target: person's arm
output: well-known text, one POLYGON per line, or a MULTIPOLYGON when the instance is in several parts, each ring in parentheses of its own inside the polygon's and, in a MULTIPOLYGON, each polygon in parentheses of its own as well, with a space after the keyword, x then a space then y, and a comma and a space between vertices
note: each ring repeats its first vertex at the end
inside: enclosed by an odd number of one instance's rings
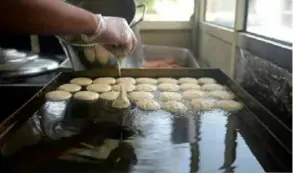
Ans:
POLYGON ((92 13, 83 9, 74 6, 64 2, 60 0, 4 0, 0 2, 0 30, 5 30, 13 32, 31 34, 42 34, 59 35, 57 34, 66 35, 73 35, 82 33, 87 34, 93 34, 97 28, 98 22, 96 16, 92 13))

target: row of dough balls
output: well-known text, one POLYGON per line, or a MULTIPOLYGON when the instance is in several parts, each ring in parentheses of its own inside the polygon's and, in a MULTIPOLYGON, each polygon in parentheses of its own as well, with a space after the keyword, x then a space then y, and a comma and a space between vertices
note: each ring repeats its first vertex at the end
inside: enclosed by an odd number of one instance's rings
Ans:
POLYGON ((176 84, 177 80, 172 78, 159 78, 158 80, 150 78, 140 78, 136 79, 128 77, 116 79, 108 77, 102 77, 104 78, 99 78, 93 81, 88 78, 76 78, 71 80, 69 84, 65 84, 59 87, 60 90, 64 90, 70 92, 76 92, 80 90, 82 86, 86 86, 87 90, 100 93, 111 91, 111 90, 116 91, 120 91, 120 85, 123 85, 124 89, 128 92, 137 91, 144 91, 149 92, 156 91, 158 87, 162 91, 174 92, 179 90, 184 91, 192 89, 199 90, 207 91, 220 90, 225 90, 225 87, 219 84, 211 83, 213 82, 217 82, 213 79, 209 78, 201 78, 208 83, 201 86, 197 84, 201 79, 197 80, 193 78, 180 78, 178 81, 180 85, 176 84), (161 83, 157 86, 155 84, 157 83, 161 83), (119 83, 115 85, 116 81, 119 83))
POLYGON ((215 79, 206 77, 201 78, 197 79, 189 77, 185 77, 177 79, 171 78, 157 78, 159 79, 151 78, 137 78, 135 79, 131 77, 124 77, 116 79, 111 77, 103 77, 92 80, 89 78, 82 77, 78 78, 75 78, 70 81, 70 83, 75 84, 77 84, 83 86, 87 86, 91 84, 107 84, 112 85, 121 83, 140 84, 154 84, 152 85, 164 83, 179 84, 197 84, 201 85, 208 84, 215 84, 217 83, 215 79))
MULTIPOLYGON (((158 110, 162 108, 167 111, 174 113, 182 113, 187 111, 187 107, 183 103, 179 101, 179 97, 177 98, 178 100, 171 100, 163 102, 162 106, 157 102, 153 99, 154 95, 151 92, 137 91, 129 94, 129 98, 134 101, 136 101, 137 106, 141 109, 149 111, 158 110)), ((219 108, 224 109, 229 111, 233 111, 242 109, 242 104, 233 100, 224 100, 214 101, 203 99, 191 99, 191 105, 194 109, 199 111, 204 110, 209 110, 215 108, 219 108)), ((100 95, 97 93, 89 91, 81 91, 74 94, 74 98, 81 100, 95 100, 99 98, 99 97, 103 99, 110 100, 112 101, 116 99, 119 93, 117 92, 107 92, 100 95)), ((72 97, 71 93, 64 91, 60 91, 56 90, 58 91, 53 91, 46 94, 47 100, 56 101, 66 100, 72 97)), ((163 96, 167 93, 162 93, 163 96)), ((179 93, 173 93, 177 95, 179 93)))
MULTIPOLYGON (((235 95, 233 93, 226 91, 222 91, 221 89, 223 88, 218 88, 218 90, 208 92, 204 91, 200 91, 196 89, 193 89, 191 85, 190 87, 192 88, 185 88, 183 89, 187 91, 184 91, 181 98, 180 94, 173 92, 163 92, 160 94, 160 98, 162 101, 177 100, 185 99, 186 100, 191 100, 197 98, 205 98, 210 97, 218 99, 227 100, 234 99, 235 95)), ((93 84, 86 87, 88 91, 96 92, 99 93, 103 93, 111 91, 111 90, 116 91, 120 91, 120 89, 119 85, 111 87, 110 85, 102 84, 93 84)), ((73 93, 81 90, 81 86, 74 84, 64 84, 59 87, 58 90, 64 91, 71 92, 73 93)), ((156 86, 148 84, 140 84, 136 86, 136 90, 138 91, 151 92, 156 90, 156 86)), ((106 93, 105 96, 114 96, 118 95, 118 93, 106 93)), ((126 88, 128 92, 134 91, 135 87, 131 88, 126 88)), ((184 84, 181 86, 189 85, 191 84, 184 84)), ((175 91, 173 90, 164 90, 167 91, 175 91)))
POLYGON ((222 92, 230 96, 226 98, 223 100, 216 101, 210 100, 208 100, 199 95, 196 97, 189 97, 188 93, 192 93, 192 92, 196 93, 202 91, 197 91, 189 90, 191 91, 186 91, 186 95, 181 96, 179 93, 171 92, 164 92, 159 95, 159 99, 162 103, 162 107, 157 101, 154 100, 154 96, 153 94, 149 92, 139 91, 132 92, 128 95, 131 100, 136 101, 138 107, 143 110, 158 110, 162 108, 170 112, 178 113, 179 112, 183 112, 187 110, 187 108, 180 100, 184 99, 189 100, 194 110, 209 110, 215 108, 219 108, 224 109, 230 111, 240 110, 242 108, 242 104, 233 100, 234 96, 232 93, 229 93, 225 91, 214 91, 219 93, 214 96, 222 96, 221 94, 222 92))
MULTIPOLYGON (((235 111, 239 110, 243 108, 242 104, 236 101, 232 100, 224 100, 214 101, 202 99, 192 99, 191 104, 192 108, 197 111, 201 111, 210 110, 216 108, 223 109, 229 111, 235 111)), ((169 112, 174 113, 183 113, 187 111, 188 110, 187 108, 182 102, 178 101, 168 101, 163 103, 162 106, 157 102, 153 100, 148 99, 144 99, 137 102, 137 105, 140 109, 148 111, 158 110, 162 108, 163 109, 169 112)))
POLYGON ((69 92, 60 90, 54 90, 56 91, 51 91, 47 93, 46 93, 45 97, 47 101, 54 101, 54 102, 58 101, 62 101, 70 99, 73 95, 73 98, 80 100, 87 101, 91 101, 99 99, 99 94, 95 92, 87 91, 80 91, 73 94, 69 92))
MULTIPOLYGON (((158 86, 149 84, 139 84, 135 85, 126 83, 120 83, 122 84, 117 84, 112 86, 107 84, 93 84, 86 86, 86 90, 101 93, 111 91, 111 90, 115 91, 119 91, 121 90, 120 85, 122 85, 126 92, 138 91, 153 92, 157 90, 157 88, 161 91, 169 92, 184 91, 192 90, 213 91, 218 91, 227 89, 223 86, 218 84, 207 84, 200 87, 199 85, 195 84, 183 84, 181 85, 166 83, 159 84, 158 86)), ((71 92, 73 93, 81 90, 82 86, 75 84, 62 84, 58 89, 65 91, 71 92)))

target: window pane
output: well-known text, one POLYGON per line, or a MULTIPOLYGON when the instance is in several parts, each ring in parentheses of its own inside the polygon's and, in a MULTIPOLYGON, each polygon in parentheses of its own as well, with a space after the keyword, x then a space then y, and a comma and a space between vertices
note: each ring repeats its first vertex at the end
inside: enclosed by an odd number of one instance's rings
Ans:
POLYGON ((189 21, 192 14, 193 14, 194 8, 194 0, 136 0, 137 4, 139 4, 143 3, 147 5, 148 9, 147 14, 145 18, 145 20, 152 21, 189 21))
POLYGON ((292 43, 292 0, 250 0, 249 3, 249 7, 247 25, 247 31, 253 33, 264 36, 270 38, 292 43))
POLYGON ((226 27, 232 28, 234 27, 235 13, 236 0, 207 0, 206 3, 206 9, 205 20, 212 23, 220 25, 226 27))

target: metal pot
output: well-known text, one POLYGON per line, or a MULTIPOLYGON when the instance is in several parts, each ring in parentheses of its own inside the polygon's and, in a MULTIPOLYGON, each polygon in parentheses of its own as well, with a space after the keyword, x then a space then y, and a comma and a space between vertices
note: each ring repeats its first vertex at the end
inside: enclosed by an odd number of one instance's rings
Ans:
MULTIPOLYGON (((72 66, 75 71, 97 68, 106 68, 117 67, 117 59, 114 55, 107 51, 104 47, 99 44, 93 44, 83 45, 71 44, 64 40, 58 37, 61 45, 66 55, 70 59, 72 66)), ((113 16, 122 17, 126 19, 129 24, 133 29, 137 24, 143 21, 146 11, 146 5, 142 4, 136 5, 134 0, 90 0, 86 1, 74 0, 68 0, 67 2, 85 9, 90 11, 94 13, 99 13, 105 16, 113 16), (140 8, 144 9, 142 15, 138 20, 134 20, 136 12, 135 11, 140 8)), ((138 68, 136 64, 132 65, 128 64, 132 61, 127 57, 123 60, 121 68, 125 67, 138 68)), ((143 60, 143 57, 139 58, 143 60)), ((141 47, 137 49, 142 49, 141 47)))

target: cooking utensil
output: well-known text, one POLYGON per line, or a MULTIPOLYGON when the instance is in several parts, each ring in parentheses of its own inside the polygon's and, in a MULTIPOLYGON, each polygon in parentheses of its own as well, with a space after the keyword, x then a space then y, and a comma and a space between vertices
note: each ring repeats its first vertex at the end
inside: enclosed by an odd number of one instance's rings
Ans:
MULTIPOLYGON (((113 54, 109 52, 102 46, 98 43, 94 44, 72 44, 63 39, 58 37, 61 45, 66 55, 71 61, 72 66, 75 71, 86 70, 86 69, 110 67, 117 67, 118 64, 117 59, 113 54)), ((90 11, 94 13, 101 14, 104 16, 113 16, 122 17, 126 19, 130 27, 134 27, 143 20, 146 12, 146 5, 142 4, 136 6, 134 0, 99 0, 95 1, 93 0, 87 1, 73 0, 69 0, 65 2, 67 2, 90 11), (141 9, 139 8, 143 9, 142 16, 137 20, 135 20, 136 9, 141 9)), ((129 65, 128 56, 122 61, 128 62, 127 64, 129 65)))

